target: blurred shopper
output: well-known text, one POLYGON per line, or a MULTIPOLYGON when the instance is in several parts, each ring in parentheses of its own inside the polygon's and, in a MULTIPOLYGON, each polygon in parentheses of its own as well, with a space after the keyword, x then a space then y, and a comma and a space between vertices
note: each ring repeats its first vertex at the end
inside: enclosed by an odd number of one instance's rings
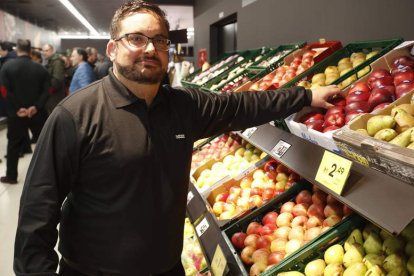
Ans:
POLYGON ((61 102, 49 118, 35 151, 27 176, 21 202, 15 248, 14 269, 18 276, 38 275, 47 276, 55 275, 58 264, 58 255, 54 250, 57 239, 57 227, 59 223, 59 250, 61 255, 59 275, 86 275, 139 276, 158 275, 181 276, 185 275, 181 260, 183 234, 193 143, 199 139, 263 124, 277 118, 282 118, 300 110, 305 106, 328 107, 327 99, 341 91, 335 86, 318 87, 311 90, 300 87, 250 93, 206 93, 197 89, 177 89, 160 84, 167 71, 169 44, 169 24, 163 11, 156 5, 141 1, 133 1, 122 5, 116 12, 111 23, 111 38, 107 45, 107 53, 115 65, 108 76, 71 95, 61 102))
POLYGON ((9 59, 17 58, 16 57, 16 53, 13 49, 13 44, 9 42, 0 42, 0 69, 4 63, 5 64, 9 59))
POLYGON ((88 57, 87 58, 87 62, 92 66, 90 67, 94 68, 96 63, 98 59, 98 52, 96 48, 92 47, 88 47, 84 50, 87 52, 88 57))
POLYGON ((108 75, 109 71, 112 66, 112 62, 110 60, 107 56, 99 55, 98 56, 98 61, 95 65, 94 71, 97 78, 97 79, 101 79, 106 76, 108 75))
POLYGON ((87 62, 88 56, 86 51, 81 48, 77 47, 73 49, 71 56, 72 66, 76 66, 76 69, 70 84, 69 92, 72 93, 88 85, 97 79, 94 74, 92 66, 87 62))
POLYGON ((36 50, 32 50, 31 53, 31 59, 35 62, 41 64, 42 64, 42 57, 41 52, 40 52, 36 50))
POLYGON ((29 40, 18 39, 17 44, 17 58, 6 63, 0 71, 0 80, 4 85, 6 102, 6 106, 8 114, 7 127, 8 127, 7 134, 8 141, 7 150, 7 167, 6 176, 0 178, 0 182, 10 184, 16 184, 18 175, 18 163, 19 153, 29 129, 30 129, 34 137, 38 137, 45 121, 44 105, 47 99, 47 92, 50 85, 50 81, 48 73, 43 66, 32 61, 30 57, 31 44, 29 40))
POLYGON ((76 67, 72 66, 72 61, 71 61, 69 56, 63 55, 61 55, 61 58, 64 63, 64 79, 65 91, 65 95, 68 95, 69 93, 69 87, 75 71, 76 69, 76 67))
POLYGON ((43 56, 45 60, 45 66, 50 75, 51 81, 51 87, 49 91, 49 96, 45 106, 48 114, 50 114, 58 103, 65 97, 64 80, 64 66, 63 62, 60 57, 55 51, 54 47, 49 44, 45 44, 42 49, 43 56))

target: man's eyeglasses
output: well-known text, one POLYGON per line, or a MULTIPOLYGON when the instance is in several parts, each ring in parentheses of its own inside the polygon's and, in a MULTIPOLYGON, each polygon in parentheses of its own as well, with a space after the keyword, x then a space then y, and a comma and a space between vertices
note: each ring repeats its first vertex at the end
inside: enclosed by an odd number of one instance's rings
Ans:
POLYGON ((113 40, 115 41, 119 41, 125 37, 128 43, 131 47, 138 48, 145 47, 148 43, 151 39, 151 41, 156 49, 162 51, 168 51, 171 43, 172 42, 168 39, 160 37, 153 37, 153 38, 137 33, 127 33, 116 39, 113 40))

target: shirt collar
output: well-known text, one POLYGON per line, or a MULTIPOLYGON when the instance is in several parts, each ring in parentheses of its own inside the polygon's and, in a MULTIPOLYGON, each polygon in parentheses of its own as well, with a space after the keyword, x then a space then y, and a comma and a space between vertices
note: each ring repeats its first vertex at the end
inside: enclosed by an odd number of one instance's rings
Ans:
MULTIPOLYGON (((106 92, 109 96, 111 100, 116 108, 121 108, 132 104, 136 102, 141 102, 145 105, 145 101, 137 97, 115 77, 112 70, 109 70, 109 74, 108 77, 104 78, 104 85, 106 92)), ((152 107, 162 101, 165 97, 164 92, 165 88, 161 86, 155 97, 153 102, 150 107, 152 107)))

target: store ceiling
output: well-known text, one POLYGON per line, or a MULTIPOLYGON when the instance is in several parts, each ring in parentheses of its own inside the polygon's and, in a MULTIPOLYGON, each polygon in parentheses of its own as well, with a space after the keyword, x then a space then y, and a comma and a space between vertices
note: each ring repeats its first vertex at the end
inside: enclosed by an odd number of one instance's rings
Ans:
MULTIPOLYGON (((61 33, 66 32, 74 33, 79 32, 84 33, 88 30, 57 0, 0 0, 0 9, 24 20, 46 29, 53 30, 61 33)), ((91 24, 99 33, 108 32, 110 21, 114 12, 122 3, 127 2, 126 0, 69 0, 78 10, 91 24)), ((195 0, 149 0, 148 2, 159 4, 166 12, 171 25, 171 29, 184 28, 192 27, 193 26, 179 26, 188 21, 188 13, 181 10, 179 6, 186 6, 187 10, 189 6, 193 6, 195 0)), ((188 25, 188 23, 183 24, 188 25)))

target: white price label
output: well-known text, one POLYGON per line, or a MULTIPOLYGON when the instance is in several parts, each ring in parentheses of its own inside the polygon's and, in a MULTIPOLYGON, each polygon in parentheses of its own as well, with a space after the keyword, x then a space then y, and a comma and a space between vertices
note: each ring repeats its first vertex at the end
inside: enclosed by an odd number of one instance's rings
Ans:
POLYGON ((257 127, 251 127, 253 128, 249 128, 245 130, 244 130, 242 134, 248 138, 250 138, 257 129, 257 127))
POLYGON ((291 145, 282 140, 281 139, 271 151, 271 153, 279 158, 283 156, 291 146, 291 145))
POLYGON ((191 201, 194 196, 195 195, 191 192, 193 191, 189 191, 187 197, 187 205, 188 205, 190 201, 191 201))
POLYGON ((206 218, 205 218, 196 226, 196 230, 198 237, 201 237, 204 232, 209 228, 209 226, 208 222, 206 218))

